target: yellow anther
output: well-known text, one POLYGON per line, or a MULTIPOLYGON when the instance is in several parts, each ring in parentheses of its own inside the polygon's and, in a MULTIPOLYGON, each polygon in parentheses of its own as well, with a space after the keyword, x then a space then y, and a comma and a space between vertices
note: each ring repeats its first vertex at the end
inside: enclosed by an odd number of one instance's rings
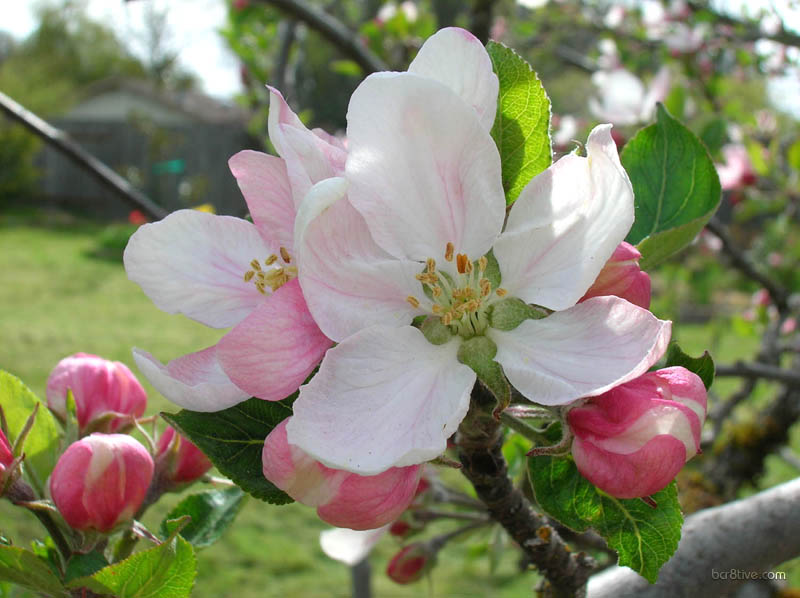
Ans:
POLYGON ((269 266, 276 262, 278 258, 278 256, 274 254, 271 254, 265 261, 265 265, 269 266))
POLYGON ((454 246, 452 242, 448 242, 446 246, 445 254, 444 256, 446 261, 451 262, 453 261, 454 251, 454 246))
POLYGON ((469 274, 473 271, 473 266, 472 262, 467 259, 465 266, 466 273, 469 274))
POLYGON ((490 281, 486 278, 482 278, 479 283, 481 290, 481 297, 487 297, 491 292, 491 285, 490 281))
POLYGON ((419 307, 420 303, 418 299, 416 297, 412 296, 407 296, 406 300, 411 306, 415 308, 419 307))
POLYGON ((432 306, 432 310, 434 314, 441 314, 442 310, 442 306, 438 304, 433 304, 432 306))
POLYGON ((441 296, 443 292, 442 288, 438 286, 433 286, 431 290, 434 298, 437 298, 441 296))
POLYGON ((451 324, 453 317, 452 319, 452 315, 450 312, 446 312, 441 318, 441 322, 446 326, 451 324))
POLYGON ((257 259, 253 259, 250 263, 251 268, 256 271, 260 271, 261 270, 261 266, 257 259))
POLYGON ((477 311, 480 306, 480 302, 475 299, 473 299, 464 304, 464 309, 467 311, 473 312, 477 311))
POLYGON ((467 263, 470 263, 466 254, 457 254, 456 259, 457 271, 462 274, 467 273, 467 263))
POLYGON ((245 282, 249 282, 254 276, 256 271, 250 270, 244 274, 244 280, 245 282))
POLYGON ((286 248, 281 246, 279 250, 280 255, 283 260, 287 265, 291 262, 291 258, 286 248))
POLYGON ((436 267, 436 263, 434 259, 432 258, 428 258, 426 263, 427 267, 427 272, 431 274, 435 272, 436 267))
POLYGON ((497 295, 497 296, 501 297, 505 296, 508 292, 507 290, 502 288, 498 288, 495 292, 497 295))
POLYGON ((267 273, 262 270, 255 273, 258 279, 263 281, 267 276, 267 273))
POLYGON ((482 256, 478 261, 480 273, 484 273, 488 266, 488 259, 484 256, 482 256))

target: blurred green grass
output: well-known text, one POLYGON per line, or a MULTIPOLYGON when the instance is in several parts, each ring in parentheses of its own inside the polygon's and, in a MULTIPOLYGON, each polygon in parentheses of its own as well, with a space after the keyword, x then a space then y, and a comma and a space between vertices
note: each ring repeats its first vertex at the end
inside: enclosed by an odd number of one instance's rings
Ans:
MULTIPOLYGON (((81 351, 124 362, 137 372, 131 357, 131 346, 143 347, 164 361, 215 343, 222 333, 182 317, 165 314, 156 308, 137 286, 127 279, 121 262, 94 257, 107 229, 105 225, 59 212, 31 210, 0 213, 0 348, 0 368, 19 377, 43 399, 49 372, 62 357, 81 351)), ((199 570, 193 596, 197 598, 285 598, 345 597, 350 595, 350 574, 347 567, 324 556, 318 544, 319 532, 327 528, 311 509, 297 504, 275 507, 250 498, 234 524, 217 544, 198 553, 199 570)), ((465 543, 447 545, 430 580, 407 586, 394 585, 382 572, 400 544, 386 536, 372 555, 374 596, 391 598, 412 596, 502 598, 530 595, 536 575, 518 573, 515 550, 506 551, 494 575, 489 574, 488 558, 465 543)), ((0 530, 20 546, 42 534, 35 517, 0 500, 0 530)), ((145 514, 144 523, 153 529, 182 496, 169 495, 145 514)), ((143 377, 149 398, 148 414, 177 409, 157 393, 143 377)), ((453 524, 442 523, 431 529, 446 532, 453 524)))

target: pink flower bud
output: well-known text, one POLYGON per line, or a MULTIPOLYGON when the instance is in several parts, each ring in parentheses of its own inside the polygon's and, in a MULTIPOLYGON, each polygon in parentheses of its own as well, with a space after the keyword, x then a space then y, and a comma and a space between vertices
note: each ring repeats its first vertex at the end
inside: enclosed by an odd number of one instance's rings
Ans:
POLYGON ((213 466, 208 458, 190 441, 176 432, 172 427, 168 426, 158 439, 157 447, 156 464, 161 480, 168 483, 181 484, 193 482, 205 474, 213 466))
POLYGON ((611 295, 619 297, 645 309, 649 309, 651 294, 651 284, 649 275, 639 268, 638 261, 641 257, 640 252, 634 247, 626 242, 622 242, 616 249, 601 271, 593 284, 580 301, 583 301, 592 297, 611 295))
POLYGON ((331 525, 359 530, 378 528, 398 518, 414 498, 420 478, 422 467, 417 465, 391 469, 374 476, 363 476, 345 471, 328 468, 297 447, 288 444, 286 429, 287 419, 282 422, 267 436, 262 454, 263 472, 266 478, 297 501, 308 506, 316 507, 318 516, 331 525))
POLYGON ((48 407, 63 420, 67 419, 66 401, 67 391, 71 389, 76 405, 79 429, 82 435, 93 431, 116 432, 127 426, 132 418, 141 416, 145 411, 147 400, 145 391, 128 367, 120 362, 112 362, 97 356, 83 353, 78 353, 60 361, 51 373, 48 379, 46 392, 48 407))
POLYGON ((390 579, 399 584, 408 584, 416 581, 422 578, 425 573, 433 566, 435 556, 425 544, 421 543, 415 543, 407 546, 402 549, 392 558, 387 567, 386 573, 390 579))
POLYGON ((128 435, 95 433, 70 445, 57 462, 50 479, 50 493, 59 511, 70 526, 79 530, 94 529, 104 532, 111 531, 117 524, 132 519, 143 502, 154 472, 154 463, 149 453, 140 443, 128 435))
MULTIPOLYGON (((0 432, 0 484, 5 480, 5 475, 7 470, 12 464, 14 460, 14 456, 7 438, 1 429, 0 432)), ((0 490, 2 490, 1 486, 0 490)))
POLYGON ((675 477, 684 464, 700 450, 700 435, 706 412, 706 391, 702 381, 697 375, 681 367, 672 367, 645 374, 602 395, 591 398, 583 405, 568 411, 568 423, 574 435, 572 453, 577 467, 581 474, 600 489, 617 498, 631 498, 648 496, 661 490, 675 477))

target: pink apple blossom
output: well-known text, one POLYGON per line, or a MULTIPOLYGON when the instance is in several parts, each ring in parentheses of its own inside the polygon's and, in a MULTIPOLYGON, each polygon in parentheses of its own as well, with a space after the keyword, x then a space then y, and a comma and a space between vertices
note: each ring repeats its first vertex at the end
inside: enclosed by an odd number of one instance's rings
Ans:
POLYGON ((154 466, 151 456, 141 444, 130 436, 122 434, 103 434, 95 433, 70 445, 59 459, 51 475, 49 486, 51 496, 59 511, 70 526, 79 530, 93 529, 103 532, 110 532, 118 524, 132 519, 142 504, 153 474, 154 466))
POLYGON ((52 371, 48 378, 46 392, 48 407, 64 422, 67 417, 66 399, 68 391, 72 392, 76 407, 79 428, 82 435, 92 431, 115 432, 132 425, 132 418, 142 416, 146 408, 147 401, 146 392, 129 368, 121 362, 113 362, 98 356, 84 353, 77 353, 61 360, 52 371))
POLYGON ((670 367, 646 374, 591 399, 582 406, 569 410, 568 423, 574 435, 572 453, 579 472, 600 489, 618 498, 631 498, 649 496, 664 488, 677 474, 687 461, 699 452, 701 431, 706 413, 706 391, 702 381, 697 375, 681 367, 670 367))
POLYGON ((664 100, 669 90, 671 77, 668 67, 664 66, 655 75, 647 88, 637 76, 624 68, 596 71, 591 78, 597 89, 599 96, 589 98, 589 108, 593 115, 602 120, 618 125, 631 125, 650 120, 655 112, 656 104, 664 100))
POLYGON ((392 468, 376 476, 363 476, 345 471, 328 468, 312 458, 299 448, 288 443, 285 429, 290 418, 277 426, 266 438, 262 454, 263 472, 266 478, 297 501, 308 506, 316 507, 319 518, 334 526, 362 530, 378 528, 396 519, 408 506, 414 498, 420 478, 422 468, 418 466, 392 468))
POLYGON ((297 216, 299 279, 310 310, 323 332, 339 344, 328 352, 316 376, 302 389, 287 427, 288 441, 328 466, 367 475, 424 462, 441 454, 467 411, 476 373, 458 359, 461 346, 472 337, 485 336, 497 349, 495 357, 511 384, 530 400, 544 405, 560 405, 604 392, 645 372, 663 354, 672 325, 618 297, 595 297, 577 305, 634 222, 633 192, 610 135, 610 124, 597 127, 586 142, 587 158, 570 153, 530 182, 507 214, 497 147, 489 133, 496 113, 498 83, 486 51, 477 39, 462 29, 443 29, 428 40, 406 73, 380 73, 369 76, 352 95, 348 113, 348 154, 345 176, 319 182, 305 197, 297 216), (497 316, 510 306, 534 304, 540 318, 501 324, 497 316), (439 331, 431 341, 411 320, 422 315, 439 331))
POLYGON ((216 345, 163 364, 147 352, 134 348, 134 357, 140 370, 163 395, 180 406, 197 411, 217 411, 254 396, 267 400, 280 400, 293 393, 313 370, 331 343, 320 331, 309 312, 298 282, 293 228, 298 203, 314 182, 343 173, 346 151, 341 141, 323 132, 307 130, 276 90, 270 89, 269 137, 282 159, 246 149, 232 157, 229 164, 248 205, 253 222, 189 210, 177 211, 159 222, 142 226, 131 238, 123 256, 128 277, 139 285, 158 307, 169 313, 181 313, 213 328, 232 328, 216 345))
POLYGON ((158 439, 157 445, 156 464, 156 469, 161 480, 169 485, 180 485, 192 482, 203 476, 213 466, 208 458, 189 440, 176 432, 172 427, 168 426, 158 439))
POLYGON ((592 297, 611 295, 622 298, 645 309, 649 309, 651 296, 651 283, 649 275, 641 270, 638 264, 641 254, 635 247, 623 241, 616 249, 601 271, 597 278, 581 300, 586 300, 592 297))

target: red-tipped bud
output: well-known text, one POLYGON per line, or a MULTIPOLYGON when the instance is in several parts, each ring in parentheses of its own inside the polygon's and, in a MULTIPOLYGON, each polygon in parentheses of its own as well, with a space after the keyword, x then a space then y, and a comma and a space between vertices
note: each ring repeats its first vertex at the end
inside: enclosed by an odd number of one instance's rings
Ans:
POLYGON ((66 397, 69 389, 72 393, 76 404, 78 423, 81 435, 96 431, 103 432, 117 432, 130 425, 132 417, 140 417, 145 411, 147 400, 144 389, 129 368, 120 362, 113 362, 94 355, 78 353, 60 361, 51 373, 48 379, 46 392, 48 405, 53 412, 63 420, 67 419, 66 397))
POLYGON ((435 555, 427 545, 423 543, 414 543, 403 548, 392 558, 387 567, 386 573, 390 579, 399 584, 409 584, 421 579, 426 572, 433 567, 435 559, 435 555))
POLYGON ((132 519, 142 504, 152 478, 154 466, 151 456, 141 444, 130 436, 121 434, 93 434, 70 445, 57 462, 50 479, 50 493, 59 511, 70 526, 79 530, 95 529, 101 532, 109 532, 119 523, 132 519))
POLYGON ((600 489, 617 498, 632 498, 648 496, 661 490, 673 479, 688 460, 699 452, 701 430, 706 414, 707 395, 702 380, 695 374, 681 367, 672 367, 645 374, 602 395, 591 398, 582 406, 570 410, 567 417, 573 436, 572 452, 576 465, 581 474, 600 489))
POLYGON ((412 526, 405 521, 399 520, 391 524, 389 528, 389 533, 397 537, 402 538, 408 535, 412 530, 412 526))
POLYGON ((378 528, 398 518, 413 500, 420 478, 422 467, 417 465, 390 469, 378 475, 364 476, 345 471, 328 468, 297 447, 288 444, 286 429, 287 419, 282 422, 266 437, 262 456, 263 472, 265 477, 300 503, 317 508, 317 513, 322 520, 334 526, 362 530, 378 528))
POLYGON ((156 467, 160 480, 169 484, 180 485, 192 482, 203 476, 213 466, 208 458, 190 441, 176 432, 172 427, 168 426, 160 436, 157 444, 156 467))
POLYGON ((426 492, 431 486, 430 482, 427 477, 423 475, 420 479, 417 487, 415 493, 415 497, 416 497, 426 492))
POLYGON ((645 309, 649 308, 651 296, 651 283, 649 275, 641 270, 638 264, 641 254, 636 248, 626 242, 622 242, 616 249, 601 271, 593 284, 580 301, 583 301, 592 297, 611 295, 622 298, 645 309))
POLYGON ((10 444, 4 432, 0 429, 0 479, 2 479, 8 467, 10 467, 14 460, 13 452, 12 452, 10 444))

